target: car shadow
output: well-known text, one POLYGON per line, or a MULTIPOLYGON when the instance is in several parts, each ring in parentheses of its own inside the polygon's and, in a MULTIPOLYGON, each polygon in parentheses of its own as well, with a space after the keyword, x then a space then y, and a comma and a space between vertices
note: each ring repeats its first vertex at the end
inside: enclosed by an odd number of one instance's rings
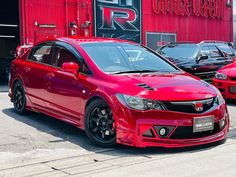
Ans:
MULTIPOLYGON (((59 138, 59 142, 68 141, 81 147, 88 151, 96 153, 108 154, 114 156, 124 156, 128 155, 141 156, 155 155, 153 154, 157 155, 176 154, 185 152, 189 153, 193 153, 195 152, 208 150, 217 146, 224 144, 225 140, 218 142, 205 145, 196 146, 192 147, 176 148, 167 149, 169 148, 152 147, 141 149, 143 148, 139 148, 117 145, 113 148, 108 148, 108 149, 96 146, 89 140, 84 131, 74 126, 67 123, 51 117, 42 114, 36 113, 31 112, 26 115, 19 115, 15 112, 13 108, 9 108, 7 109, 3 109, 3 113, 12 118, 23 123, 33 127, 42 132, 47 133, 59 138)), ((234 137, 236 141, 236 128, 233 139, 234 137)), ((56 143, 55 141, 50 143, 56 143)))
POLYGON ((236 128, 231 128, 228 134, 228 139, 236 140, 236 128))

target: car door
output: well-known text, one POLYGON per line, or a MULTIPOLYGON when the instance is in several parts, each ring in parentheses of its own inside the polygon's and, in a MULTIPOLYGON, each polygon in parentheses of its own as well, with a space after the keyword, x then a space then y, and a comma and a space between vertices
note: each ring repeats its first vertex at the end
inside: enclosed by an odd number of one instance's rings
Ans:
POLYGON ((38 45, 33 48, 30 53, 28 57, 23 64, 23 77, 24 83, 26 90, 28 96, 33 105, 38 106, 44 107, 45 106, 44 102, 46 98, 46 89, 45 81, 46 75, 51 69, 50 65, 51 61, 52 48, 53 42, 47 42, 38 45))
POLYGON ((195 71, 195 75, 204 80, 210 82, 214 76, 217 70, 224 65, 225 59, 224 61, 224 57, 218 48, 214 45, 206 45, 201 47, 199 54, 197 58, 196 63, 193 67, 193 68, 195 71), (199 60, 199 58, 202 56, 207 56, 208 58, 203 60, 199 60))
POLYGON ((84 61, 78 52, 73 47, 66 43, 61 42, 57 42, 53 48, 53 65, 55 66, 56 70, 48 74, 52 76, 46 81, 47 85, 47 96, 50 101, 46 102, 47 107, 65 116, 67 120, 71 118, 71 121, 79 121, 83 116, 84 109, 85 105, 85 101, 88 97, 90 91, 88 86, 86 86, 86 80, 89 76, 89 72, 85 73, 81 72, 77 74, 75 74, 62 70, 62 64, 66 62, 73 62, 78 64, 82 68, 81 66, 84 65, 84 61))
POLYGON ((213 45, 208 48, 210 48, 210 52, 211 56, 214 60, 213 61, 215 68, 214 70, 216 71, 223 67, 224 66, 230 63, 231 60, 232 62, 232 59, 226 57, 222 52, 216 45, 213 45))
POLYGON ((212 70, 215 67, 212 64, 212 59, 210 53, 209 47, 207 46, 205 46, 200 48, 200 51, 198 55, 195 60, 195 64, 192 65, 191 69, 193 73, 193 74, 202 79, 207 81, 210 80, 209 76, 207 75, 211 74, 212 70), (200 60, 201 55, 202 56, 206 56, 209 58, 202 60, 200 60))

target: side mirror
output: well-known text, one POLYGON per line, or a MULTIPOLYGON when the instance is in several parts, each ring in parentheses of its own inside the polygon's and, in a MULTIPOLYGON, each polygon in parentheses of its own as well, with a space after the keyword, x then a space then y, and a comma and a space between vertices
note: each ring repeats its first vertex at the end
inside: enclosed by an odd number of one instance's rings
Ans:
POLYGON ((202 60, 207 60, 208 58, 208 56, 206 55, 200 55, 197 59, 196 61, 199 62, 202 60))
POLYGON ((71 62, 66 62, 62 64, 62 69, 65 71, 75 74, 77 74, 79 70, 79 65, 77 63, 71 62))

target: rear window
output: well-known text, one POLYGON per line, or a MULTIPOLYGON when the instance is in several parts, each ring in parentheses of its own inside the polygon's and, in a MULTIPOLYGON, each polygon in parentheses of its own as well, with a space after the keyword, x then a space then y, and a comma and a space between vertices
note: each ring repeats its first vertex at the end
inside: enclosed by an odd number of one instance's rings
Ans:
POLYGON ((228 57, 229 56, 235 56, 234 52, 231 46, 230 46, 226 44, 221 44, 216 46, 221 50, 224 55, 228 57))

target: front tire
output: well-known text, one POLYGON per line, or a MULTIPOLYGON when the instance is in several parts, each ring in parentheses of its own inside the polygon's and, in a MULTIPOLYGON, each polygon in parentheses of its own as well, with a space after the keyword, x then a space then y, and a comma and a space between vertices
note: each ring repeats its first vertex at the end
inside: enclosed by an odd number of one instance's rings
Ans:
POLYGON ((102 99, 98 99, 90 103, 86 109, 85 118, 85 130, 87 135, 90 139, 91 141, 100 146, 105 147, 111 147, 115 145, 116 143, 116 136, 115 123, 114 121, 112 112, 110 108, 106 102, 102 99))
POLYGON ((18 114, 22 114, 26 113, 26 100, 25 93, 22 83, 19 81, 18 81, 14 84, 13 89, 13 101, 14 109, 18 114))

